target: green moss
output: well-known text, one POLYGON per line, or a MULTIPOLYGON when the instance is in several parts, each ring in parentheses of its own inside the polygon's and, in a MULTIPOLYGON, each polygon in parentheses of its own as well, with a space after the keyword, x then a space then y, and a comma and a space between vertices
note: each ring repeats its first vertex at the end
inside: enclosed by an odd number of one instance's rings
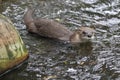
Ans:
POLYGON ((1 37, 0 37, 2 41, 0 42, 2 45, 0 47, 2 47, 0 50, 0 52, 3 52, 1 53, 0 54, 0 59, 1 57, 0 62, 0 74, 2 70, 7 70, 13 66, 15 66, 15 65, 20 63, 21 62, 26 58, 27 58, 26 55, 28 55, 27 50, 18 32, 13 25, 13 24, 9 19, 4 16, 0 14, 0 26, 1 24, 0 31, 1 31, 0 34, 1 37), (14 38, 13 36, 12 34, 14 34, 14 38))

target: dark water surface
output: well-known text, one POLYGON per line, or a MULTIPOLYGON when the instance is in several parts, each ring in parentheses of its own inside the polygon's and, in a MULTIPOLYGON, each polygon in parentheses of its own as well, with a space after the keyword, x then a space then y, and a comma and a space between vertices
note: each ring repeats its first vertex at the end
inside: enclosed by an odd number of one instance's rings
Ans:
POLYGON ((27 62, 18 69, 11 72, 3 77, 2 78, 1 80, 120 80, 120 26, 120 0, 7 0, 3 1, 1 5, 0 3, 0 12, 6 16, 10 17, 14 24, 18 30, 29 51, 30 57, 27 62), (96 40, 92 42, 85 43, 74 45, 64 43, 53 40, 40 37, 33 34, 31 34, 26 31, 26 27, 23 22, 23 17, 24 13, 27 9, 28 6, 32 6, 36 8, 35 17, 39 17, 59 20, 62 24, 66 25, 69 29, 73 30, 81 26, 93 26, 95 27, 97 32, 96 36, 96 40))

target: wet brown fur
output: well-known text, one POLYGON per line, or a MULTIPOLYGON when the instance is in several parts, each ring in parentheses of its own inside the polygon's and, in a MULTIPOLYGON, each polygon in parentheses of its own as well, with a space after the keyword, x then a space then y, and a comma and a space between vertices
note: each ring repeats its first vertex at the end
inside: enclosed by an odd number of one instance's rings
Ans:
POLYGON ((24 17, 24 21, 27 27, 27 30, 30 32, 38 34, 41 36, 46 37, 57 39, 66 41, 75 42, 81 42, 82 35, 82 31, 86 31, 85 30, 88 29, 87 31, 92 30, 93 30, 93 29, 86 27, 87 28, 82 27, 76 31, 75 32, 71 31, 68 29, 63 25, 55 21, 48 19, 36 18, 35 20, 32 16, 32 15, 34 11, 33 9, 27 9, 29 10, 25 13, 24 17))

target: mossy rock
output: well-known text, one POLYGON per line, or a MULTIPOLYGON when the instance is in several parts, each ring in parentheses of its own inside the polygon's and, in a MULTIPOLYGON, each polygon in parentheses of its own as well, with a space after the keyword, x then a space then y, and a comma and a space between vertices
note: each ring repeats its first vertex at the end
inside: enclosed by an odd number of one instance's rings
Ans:
POLYGON ((23 61, 27 59, 28 55, 28 53, 24 44, 19 34, 15 28, 13 24, 9 19, 4 16, 0 14, 0 74, 1 74, 9 70, 23 62, 23 61))

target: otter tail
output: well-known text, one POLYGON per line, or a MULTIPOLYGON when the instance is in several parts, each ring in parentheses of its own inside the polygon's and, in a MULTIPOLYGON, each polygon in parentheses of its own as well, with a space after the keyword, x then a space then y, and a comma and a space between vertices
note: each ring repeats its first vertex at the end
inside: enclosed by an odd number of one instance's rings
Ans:
POLYGON ((33 22, 33 18, 32 15, 34 11, 34 9, 33 8, 29 8, 25 14, 24 17, 24 22, 28 28, 29 24, 33 22))
POLYGON ((24 22, 26 26, 28 31, 34 33, 36 32, 36 27, 34 23, 34 19, 33 19, 32 15, 34 11, 34 9, 33 8, 29 8, 25 14, 24 17, 24 22))

